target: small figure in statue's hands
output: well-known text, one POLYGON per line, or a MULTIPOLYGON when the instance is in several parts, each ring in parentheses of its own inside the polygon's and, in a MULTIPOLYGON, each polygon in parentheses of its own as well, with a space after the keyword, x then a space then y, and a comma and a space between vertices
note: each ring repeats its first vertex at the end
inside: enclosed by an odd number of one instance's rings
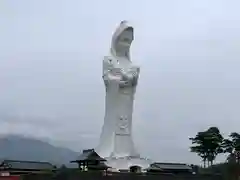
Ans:
POLYGON ((124 84, 133 85, 133 86, 137 84, 136 83, 138 79, 140 68, 136 67, 132 67, 126 70, 124 70, 121 72, 122 76, 122 81, 128 82, 124 84))

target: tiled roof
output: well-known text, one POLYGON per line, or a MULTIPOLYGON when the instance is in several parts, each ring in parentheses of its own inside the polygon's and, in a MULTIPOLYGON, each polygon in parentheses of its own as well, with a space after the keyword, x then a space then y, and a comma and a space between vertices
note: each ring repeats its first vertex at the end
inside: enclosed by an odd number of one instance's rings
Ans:
POLYGON ((2 162, 1 160, 0 167, 14 169, 21 169, 38 170, 51 170, 55 168, 51 163, 47 162, 41 162, 29 161, 25 161, 9 160, 3 160, 2 162))
POLYGON ((151 166, 154 168, 164 169, 168 169, 171 170, 169 169, 176 170, 191 170, 192 168, 186 164, 176 163, 153 163, 151 166))
POLYGON ((73 162, 80 161, 90 160, 94 160, 105 161, 105 159, 100 157, 94 150, 95 149, 91 149, 87 150, 83 150, 83 152, 80 156, 79 155, 75 161, 71 161, 73 162))

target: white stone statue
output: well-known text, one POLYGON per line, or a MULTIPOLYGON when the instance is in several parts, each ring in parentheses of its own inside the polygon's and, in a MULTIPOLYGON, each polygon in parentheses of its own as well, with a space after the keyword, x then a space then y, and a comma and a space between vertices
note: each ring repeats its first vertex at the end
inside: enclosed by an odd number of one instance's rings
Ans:
POLYGON ((113 35, 111 47, 109 56, 105 56, 103 62, 103 78, 106 90, 105 107, 105 117, 99 144, 96 151, 100 156, 107 159, 106 164, 118 170, 121 169, 127 169, 131 166, 137 165, 143 168, 147 168, 149 165, 149 161, 140 157, 135 148, 132 137, 132 119, 134 96, 136 89, 139 76, 140 68, 132 64, 130 57, 130 47, 134 38, 133 29, 126 21, 122 21, 113 35))

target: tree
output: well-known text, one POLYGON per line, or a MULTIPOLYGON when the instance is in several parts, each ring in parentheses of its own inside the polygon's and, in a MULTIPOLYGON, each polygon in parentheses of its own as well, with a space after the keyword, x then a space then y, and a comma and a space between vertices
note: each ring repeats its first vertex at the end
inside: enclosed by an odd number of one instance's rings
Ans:
POLYGON ((231 174, 231 178, 234 179, 238 179, 239 175, 240 163, 240 154, 239 156, 240 150, 240 134, 235 132, 234 132, 229 135, 229 138, 223 140, 222 146, 224 151, 224 153, 228 153, 229 154, 227 158, 228 164, 227 162, 228 166, 229 174, 231 174))
POLYGON ((193 152, 197 153, 197 155, 201 157, 204 164, 204 167, 206 167, 207 153, 207 151, 205 143, 206 142, 205 137, 205 132, 198 132, 196 136, 193 138, 189 138, 192 142, 192 144, 196 144, 195 146, 191 146, 190 148, 191 152, 193 152))
POLYGON ((224 139, 219 130, 217 127, 210 127, 206 132, 207 137, 208 153, 208 157, 207 155, 208 163, 209 161, 212 166, 213 164, 213 162, 218 154, 223 153, 222 145, 223 139, 224 139))
POLYGON ((239 164, 240 164, 240 134, 235 132, 234 132, 230 134, 228 139, 224 139, 222 145, 224 153, 229 153, 228 158, 228 162, 235 162, 239 164))
POLYGON ((204 167, 206 167, 206 162, 210 163, 212 166, 213 162, 218 154, 223 152, 221 145, 223 140, 223 138, 218 128, 216 127, 211 127, 205 131, 201 132, 198 132, 196 136, 194 138, 190 138, 190 139, 192 142, 193 146, 190 147, 191 152, 193 152, 197 153, 197 155, 201 157, 204 163, 204 167))

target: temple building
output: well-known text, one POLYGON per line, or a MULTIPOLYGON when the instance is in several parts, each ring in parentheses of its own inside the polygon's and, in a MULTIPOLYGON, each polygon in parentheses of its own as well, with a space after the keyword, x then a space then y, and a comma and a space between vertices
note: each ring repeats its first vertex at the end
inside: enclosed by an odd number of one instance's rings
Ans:
POLYGON ((107 167, 104 162, 106 161, 105 159, 101 157, 96 153, 94 149, 85 149, 87 150, 83 150, 82 154, 79 155, 76 160, 71 161, 71 163, 77 163, 79 168, 83 171, 92 170, 106 170, 108 169, 108 165, 107 167))

